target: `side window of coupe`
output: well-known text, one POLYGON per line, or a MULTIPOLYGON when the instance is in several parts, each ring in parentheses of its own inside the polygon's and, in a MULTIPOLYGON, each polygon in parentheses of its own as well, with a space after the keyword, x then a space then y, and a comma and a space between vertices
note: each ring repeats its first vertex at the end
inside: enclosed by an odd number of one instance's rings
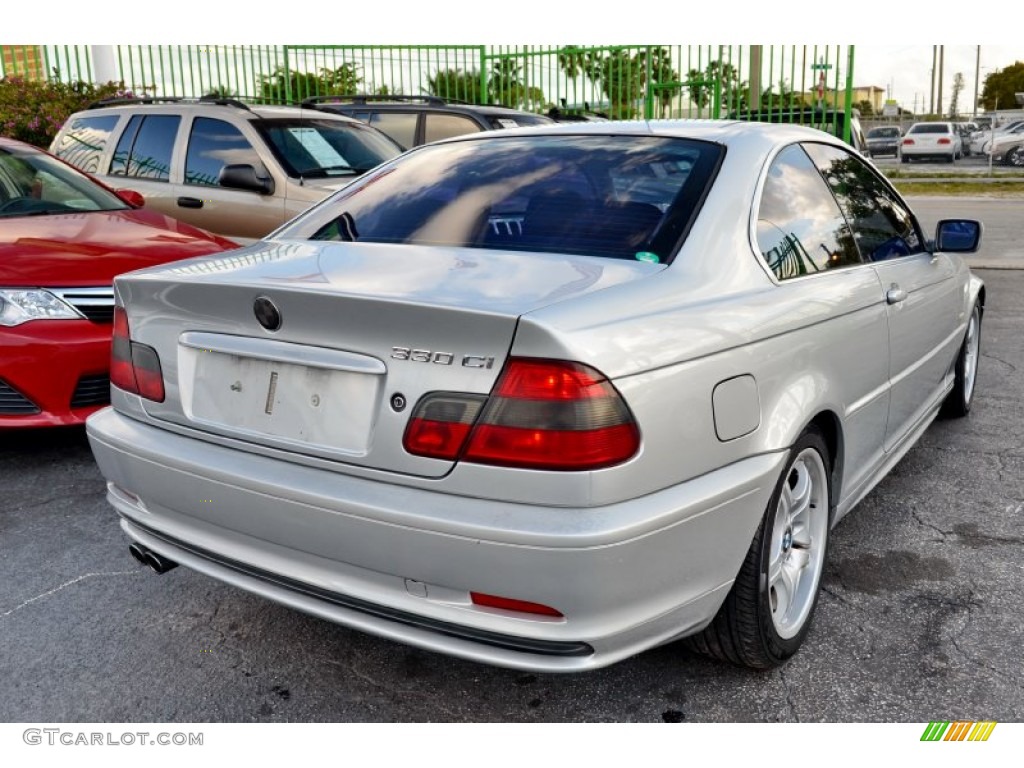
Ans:
POLYGON ((99 160, 105 149, 110 136, 119 119, 116 114, 75 119, 67 131, 61 135, 54 152, 57 157, 86 172, 95 174, 99 172, 99 160))
POLYGON ((807 143, 805 148, 835 196, 853 230, 855 240, 865 261, 881 261, 922 252, 924 244, 910 212, 860 158, 841 149, 830 145, 807 143))
POLYGON ((159 181, 169 181, 171 157, 181 117, 174 115, 134 115, 117 143, 109 174, 159 181))
POLYGON ((224 121, 210 118, 197 117, 193 121, 187 149, 184 182, 191 185, 218 186, 220 170, 226 165, 239 164, 251 165, 260 172, 264 170, 256 151, 238 128, 224 121))
POLYGON ((780 152, 771 165, 764 185, 757 218, 757 242, 760 253, 777 278, 783 280, 862 263, 853 235, 834 198, 807 154, 799 146, 793 145, 780 152))

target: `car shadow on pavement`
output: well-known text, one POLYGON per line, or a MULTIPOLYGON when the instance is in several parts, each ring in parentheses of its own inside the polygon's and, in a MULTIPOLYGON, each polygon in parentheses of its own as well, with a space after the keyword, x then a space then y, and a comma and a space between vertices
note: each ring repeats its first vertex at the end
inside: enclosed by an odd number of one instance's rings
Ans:
POLYGON ((81 426, 38 429, 20 429, 0 430, 0 456, 13 453, 23 455, 33 453, 51 453, 65 449, 76 453, 88 445, 85 429, 81 426))

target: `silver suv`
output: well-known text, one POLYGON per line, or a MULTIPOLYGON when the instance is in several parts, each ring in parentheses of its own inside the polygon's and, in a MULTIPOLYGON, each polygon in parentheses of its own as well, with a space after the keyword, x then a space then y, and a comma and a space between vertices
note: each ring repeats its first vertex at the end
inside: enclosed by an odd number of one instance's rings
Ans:
POLYGON ((401 153, 401 147, 386 135, 354 119, 296 107, 250 106, 234 100, 124 99, 99 103, 70 117, 49 148, 54 155, 118 188, 128 188, 144 195, 147 207, 202 228, 240 241, 260 238, 364 172, 401 153))

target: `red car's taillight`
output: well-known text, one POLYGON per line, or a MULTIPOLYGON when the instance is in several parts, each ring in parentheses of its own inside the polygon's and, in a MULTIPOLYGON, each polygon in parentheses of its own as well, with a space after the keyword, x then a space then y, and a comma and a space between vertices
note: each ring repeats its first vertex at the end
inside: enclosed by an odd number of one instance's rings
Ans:
POLYGON ((159 357, 155 349, 147 345, 131 341, 128 320, 125 310, 121 307, 114 307, 113 338, 110 368, 110 379, 112 384, 118 388, 156 402, 163 402, 165 394, 159 357))
POLYGON ((406 450, 417 455, 520 468, 551 470, 590 470, 612 466, 630 458, 639 450, 639 430, 623 399, 603 375, 583 364, 563 361, 514 358, 508 362, 486 403, 477 396, 449 393, 429 395, 418 404, 403 438, 406 450))

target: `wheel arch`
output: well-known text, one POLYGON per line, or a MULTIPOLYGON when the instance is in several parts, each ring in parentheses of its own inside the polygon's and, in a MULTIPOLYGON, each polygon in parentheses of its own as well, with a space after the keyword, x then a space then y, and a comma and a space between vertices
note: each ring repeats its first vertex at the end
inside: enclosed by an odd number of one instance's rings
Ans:
POLYGON ((831 481, 831 507, 830 514, 834 514, 838 501, 841 496, 844 464, 844 436, 841 422, 837 414, 828 408, 817 413, 808 423, 807 427, 815 427, 822 435, 829 452, 828 461, 829 465, 828 469, 831 481))

